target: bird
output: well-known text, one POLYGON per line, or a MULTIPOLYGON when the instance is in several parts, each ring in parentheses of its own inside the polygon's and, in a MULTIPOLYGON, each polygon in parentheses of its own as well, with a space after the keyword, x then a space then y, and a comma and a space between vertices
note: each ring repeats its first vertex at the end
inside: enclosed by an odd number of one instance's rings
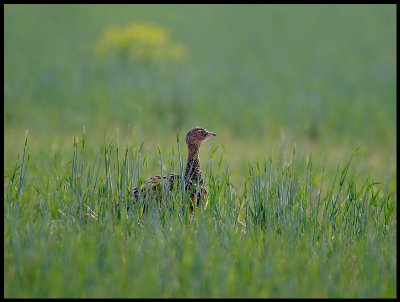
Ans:
MULTIPOLYGON (((185 191, 190 195, 190 210, 192 214, 196 203, 196 207, 199 207, 207 196, 208 192, 204 185, 204 181, 203 174, 200 167, 199 156, 199 151, 202 144, 204 142, 211 137, 216 136, 216 133, 210 131, 202 127, 196 126, 187 131, 185 140, 187 147, 187 159, 183 177, 185 191)), ((134 187, 133 192, 136 201, 150 199, 151 198, 146 198, 150 192, 161 205, 162 199, 162 185, 170 190, 178 189, 181 179, 181 174, 171 173, 167 175, 156 175, 149 178, 139 187, 139 186, 134 187)), ((146 210, 147 206, 145 203, 142 209, 142 215, 146 210)))

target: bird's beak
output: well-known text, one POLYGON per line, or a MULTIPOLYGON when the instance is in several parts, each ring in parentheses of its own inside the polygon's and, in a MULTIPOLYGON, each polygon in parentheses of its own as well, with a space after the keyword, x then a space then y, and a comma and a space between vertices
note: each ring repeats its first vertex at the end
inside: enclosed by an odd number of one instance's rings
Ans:
POLYGON ((208 131, 208 136, 216 136, 216 133, 208 131))

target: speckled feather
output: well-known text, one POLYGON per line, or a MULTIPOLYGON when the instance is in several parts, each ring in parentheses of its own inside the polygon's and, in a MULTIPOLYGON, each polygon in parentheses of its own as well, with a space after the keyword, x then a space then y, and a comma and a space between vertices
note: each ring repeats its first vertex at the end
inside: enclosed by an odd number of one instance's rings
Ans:
MULTIPOLYGON (((200 127, 194 127, 188 131, 186 138, 186 142, 188 149, 188 157, 185 169, 184 179, 185 177, 185 191, 191 192, 190 199, 191 199, 190 208, 193 211, 193 205, 195 200, 197 206, 200 206, 202 202, 207 196, 208 192, 204 185, 203 175, 200 166, 198 155, 201 144, 207 139, 216 134, 200 127)), ((148 178, 140 188, 136 187, 134 189, 134 195, 136 200, 138 200, 145 197, 149 189, 158 190, 163 181, 166 182, 166 186, 169 190, 173 190, 175 182, 179 182, 180 178, 178 174, 172 174, 172 173, 167 176, 162 176, 158 175, 148 178)))

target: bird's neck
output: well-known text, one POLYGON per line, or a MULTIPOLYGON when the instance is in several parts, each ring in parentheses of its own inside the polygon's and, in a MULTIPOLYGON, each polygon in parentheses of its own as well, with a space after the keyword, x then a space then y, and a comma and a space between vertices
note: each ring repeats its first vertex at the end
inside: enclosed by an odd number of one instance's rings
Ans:
POLYGON ((185 178, 192 181, 197 182, 199 181, 202 182, 202 173, 200 167, 198 153, 199 155, 199 146, 197 145, 188 145, 188 157, 185 172, 185 178))

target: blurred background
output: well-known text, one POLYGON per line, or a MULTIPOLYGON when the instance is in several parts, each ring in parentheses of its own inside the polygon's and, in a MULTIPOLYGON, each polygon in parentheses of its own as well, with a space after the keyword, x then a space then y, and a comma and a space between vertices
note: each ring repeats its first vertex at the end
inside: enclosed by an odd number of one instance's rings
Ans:
POLYGON ((245 171, 249 162, 271 157, 284 161, 291 157, 295 146, 300 160, 311 155, 320 167, 336 169, 338 163, 346 161, 354 149, 361 146, 355 158, 356 170, 394 188, 396 168, 396 5, 4 5, 4 119, 5 171, 12 168, 18 155, 22 153, 25 130, 29 129, 30 153, 38 168, 51 166, 51 159, 57 154, 68 159, 72 153, 72 137, 81 135, 85 127, 88 152, 94 152, 104 144, 117 139, 137 146, 145 139, 145 150, 151 157, 158 158, 157 144, 169 155, 178 134, 182 141, 187 130, 197 124, 217 133, 217 137, 209 141, 200 156, 206 161, 212 145, 222 151, 232 171, 245 171))

